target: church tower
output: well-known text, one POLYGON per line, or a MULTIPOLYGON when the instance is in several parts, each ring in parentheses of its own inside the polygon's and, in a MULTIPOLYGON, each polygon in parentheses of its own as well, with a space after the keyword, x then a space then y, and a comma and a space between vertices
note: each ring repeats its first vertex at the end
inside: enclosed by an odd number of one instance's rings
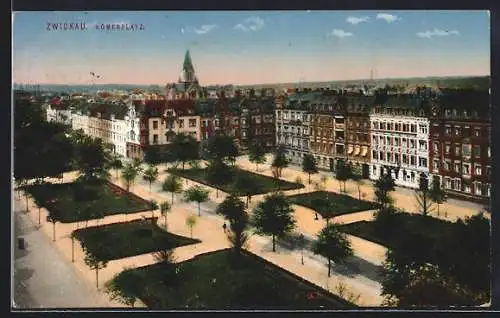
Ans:
POLYGON ((179 82, 190 84, 191 83, 197 83, 197 81, 189 50, 186 50, 183 66, 180 76, 180 80, 179 82))

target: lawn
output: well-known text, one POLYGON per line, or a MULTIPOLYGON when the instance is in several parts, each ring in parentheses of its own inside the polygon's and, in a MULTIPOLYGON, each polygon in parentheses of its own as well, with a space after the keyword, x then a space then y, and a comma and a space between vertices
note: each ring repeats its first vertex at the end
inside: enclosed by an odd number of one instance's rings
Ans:
MULTIPOLYGON (((347 195, 339 194, 332 192, 318 191, 306 193, 288 196, 288 197, 292 203, 306 207, 316 211, 316 207, 315 206, 313 201, 317 199, 323 199, 328 198, 332 203, 332 212, 334 216, 352 213, 362 211, 376 209, 377 205, 374 203, 366 201, 356 199, 347 195)), ((319 213, 321 211, 317 211, 319 213)))
POLYGON ((161 263, 130 270, 124 271, 120 280, 115 280, 119 287, 136 296, 151 309, 305 309, 351 309, 355 306, 287 272, 257 256, 245 251, 238 266, 233 265, 227 249, 201 255, 179 264, 176 271, 172 266, 168 267, 161 263))
POLYGON ((58 221, 65 223, 70 223, 94 218, 93 215, 97 212, 104 213, 104 216, 124 213, 126 214, 149 210, 150 206, 149 202, 134 195, 128 195, 118 187, 107 182, 89 183, 71 182, 73 183, 32 185, 25 188, 31 196, 44 202, 43 207, 52 212, 57 216, 58 221), (83 190, 92 194, 86 196, 81 194, 83 190), (86 211, 85 215, 81 215, 79 211, 86 211))
POLYGON ((102 226, 98 226, 81 229, 75 231, 76 238, 82 243, 89 252, 106 260, 110 260, 119 259, 132 256, 155 252, 160 250, 169 249, 191 244, 199 243, 199 240, 189 238, 172 234, 158 227, 156 223, 157 217, 143 220, 135 220, 130 222, 116 223, 102 226))
POLYGON ((431 217, 426 217, 419 214, 412 214, 400 212, 395 215, 394 224, 398 224, 393 229, 389 235, 378 234, 373 221, 361 221, 348 224, 340 225, 340 230, 352 235, 377 243, 392 249, 397 249, 401 245, 403 237, 408 237, 412 235, 418 235, 429 241, 430 245, 435 245, 443 243, 446 239, 452 236, 452 232, 455 225, 454 223, 431 217))
MULTIPOLYGON (((257 189, 250 195, 264 194, 276 190, 276 180, 273 178, 254 173, 235 167, 230 167, 234 171, 233 178, 233 182, 229 183, 229 184, 217 187, 209 182, 205 179, 205 169, 188 169, 184 170, 173 169, 169 169, 168 172, 175 175, 196 181, 197 182, 219 189, 227 193, 234 193, 241 196, 246 195, 246 190, 237 188, 234 181, 238 178, 239 175, 245 175, 254 180, 257 189)), ((280 190, 289 190, 302 188, 305 186, 298 184, 285 181, 280 179, 279 182, 280 190)))

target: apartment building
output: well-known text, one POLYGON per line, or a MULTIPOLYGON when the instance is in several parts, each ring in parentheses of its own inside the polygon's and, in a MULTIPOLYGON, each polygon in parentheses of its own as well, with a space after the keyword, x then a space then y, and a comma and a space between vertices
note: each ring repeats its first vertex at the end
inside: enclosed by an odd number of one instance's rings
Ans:
POLYGON ((126 156, 127 124, 125 120, 125 116, 127 112, 125 105, 108 105, 98 104, 90 110, 87 129, 85 130, 88 135, 94 138, 100 138, 105 143, 112 145, 114 153, 124 157, 126 156))
POLYGON ((58 99, 54 99, 44 107, 46 111, 46 120, 49 122, 53 122, 71 126, 72 117, 71 112, 67 103, 65 103, 58 99))
POLYGON ((244 151, 248 150, 251 145, 255 144, 259 144, 263 147, 268 149, 274 146, 275 135, 274 112, 275 107, 274 98, 271 98, 263 96, 256 97, 252 91, 249 97, 242 100, 240 104, 240 148, 244 151))
POLYGON ((492 163, 490 143, 491 123, 489 112, 489 91, 447 90, 441 92, 441 96, 433 104, 430 122, 430 137, 431 141, 430 156, 430 167, 432 178, 439 180, 446 192, 450 195, 478 199, 484 201, 491 196, 491 169, 492 163))
POLYGON ((375 180, 383 173, 390 172, 394 179, 396 185, 418 189, 420 177, 424 176, 428 178, 429 172, 429 121, 428 117, 429 104, 424 96, 415 94, 389 95, 382 94, 377 96, 370 114, 371 136, 371 162, 370 179, 375 180))
POLYGON ((346 156, 347 160, 360 175, 364 178, 369 178, 371 157, 370 124, 370 112, 376 98, 372 95, 354 94, 351 93, 346 95, 347 109, 346 125, 347 147, 347 151, 346 156))
POLYGON ((284 146, 287 157, 293 164, 301 165, 304 157, 309 151, 309 125, 308 102, 307 97, 302 98, 304 94, 298 93, 293 93, 288 96, 279 96, 276 100, 275 120, 276 124, 276 144, 284 146))

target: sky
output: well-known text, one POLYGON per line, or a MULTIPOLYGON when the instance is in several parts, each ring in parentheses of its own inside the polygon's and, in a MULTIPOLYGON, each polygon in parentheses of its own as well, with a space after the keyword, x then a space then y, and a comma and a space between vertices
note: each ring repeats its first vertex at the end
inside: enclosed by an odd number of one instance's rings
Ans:
POLYGON ((482 76, 490 74, 490 19, 487 11, 262 11, 221 12, 211 11, 170 11, 128 12, 13 12, 13 83, 71 84, 164 84, 178 81, 186 49, 190 50, 195 71, 201 85, 224 84, 244 85, 253 84, 345 80, 375 78, 441 76, 482 76), (144 30, 97 30, 96 26, 108 23, 143 24, 144 30), (47 23, 86 23, 87 30, 47 30, 47 23))

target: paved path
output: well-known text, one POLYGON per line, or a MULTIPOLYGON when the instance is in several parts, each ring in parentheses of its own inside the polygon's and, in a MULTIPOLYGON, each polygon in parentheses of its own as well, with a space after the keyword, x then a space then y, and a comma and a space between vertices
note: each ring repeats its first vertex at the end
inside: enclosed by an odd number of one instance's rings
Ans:
POLYGON ((122 305, 112 303, 105 297, 80 278, 73 266, 69 264, 51 242, 50 238, 37 228, 30 216, 18 211, 22 208, 16 199, 14 218, 14 272, 13 279, 15 308, 24 309, 45 308, 118 307, 122 305), (24 237, 26 244, 26 250, 17 249, 17 237, 24 237))

